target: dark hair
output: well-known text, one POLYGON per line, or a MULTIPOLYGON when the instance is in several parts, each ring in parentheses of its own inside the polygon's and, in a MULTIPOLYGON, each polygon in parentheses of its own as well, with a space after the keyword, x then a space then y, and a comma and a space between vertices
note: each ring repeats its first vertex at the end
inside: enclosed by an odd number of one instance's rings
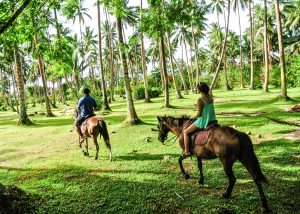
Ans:
POLYGON ((83 92, 85 93, 83 94, 89 94, 90 93, 90 89, 88 88, 84 88, 83 92))
POLYGON ((199 82, 197 85, 197 90, 205 94, 206 95, 210 94, 209 93, 210 88, 209 87, 207 84, 208 83, 203 82, 199 82))

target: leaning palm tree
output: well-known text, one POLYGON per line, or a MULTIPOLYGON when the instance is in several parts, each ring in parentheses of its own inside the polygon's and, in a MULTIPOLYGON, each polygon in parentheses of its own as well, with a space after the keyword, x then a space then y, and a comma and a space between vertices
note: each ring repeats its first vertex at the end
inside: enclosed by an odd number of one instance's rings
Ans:
POLYGON ((226 47, 227 38, 229 25, 230 9, 230 0, 228 0, 227 11, 227 19, 225 21, 225 33, 223 42, 222 47, 220 59, 218 63, 214 77, 210 86, 210 94, 216 83, 216 81, 218 77, 222 63, 224 58, 226 47))

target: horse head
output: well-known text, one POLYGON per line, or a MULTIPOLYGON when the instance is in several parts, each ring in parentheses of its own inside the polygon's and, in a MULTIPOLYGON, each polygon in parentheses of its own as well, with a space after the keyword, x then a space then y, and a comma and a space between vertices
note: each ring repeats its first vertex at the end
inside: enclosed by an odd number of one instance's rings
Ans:
POLYGON ((161 117, 157 116, 158 122, 157 129, 158 127, 158 140, 163 143, 167 139, 168 133, 170 130, 167 124, 166 123, 166 117, 161 117))

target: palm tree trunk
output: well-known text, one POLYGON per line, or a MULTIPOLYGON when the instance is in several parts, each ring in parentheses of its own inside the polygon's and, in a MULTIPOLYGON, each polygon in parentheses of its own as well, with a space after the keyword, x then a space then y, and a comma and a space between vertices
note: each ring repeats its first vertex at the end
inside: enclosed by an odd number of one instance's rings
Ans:
MULTIPOLYGON (((44 66, 42 58, 39 55, 38 57, 38 61, 40 74, 42 81, 44 92, 46 108, 46 115, 47 117, 51 117, 54 116, 51 110, 50 101, 48 96, 48 92, 46 82, 46 80, 44 66)), ((35 33, 34 38, 35 46, 39 45, 38 44, 38 38, 36 34, 35 33)))
POLYGON ((4 71, 2 70, 0 70, 2 83, 2 90, 3 106, 3 110, 6 111, 7 109, 7 102, 5 90, 5 78, 4 71))
POLYGON ((161 61, 161 66, 163 71, 164 79, 164 84, 165 86, 164 91, 165 95, 164 106, 165 108, 169 108, 170 107, 169 100, 169 93, 168 78, 166 64, 165 56, 164 41, 163 35, 162 34, 159 43, 159 49, 161 61))
POLYGON ((169 33, 167 33, 167 38, 169 53, 170 55, 171 69, 173 80, 175 90, 176 94, 176 98, 179 99, 183 98, 182 97, 182 96, 179 89, 178 90, 176 79, 174 69, 175 71, 174 67, 173 56, 172 46, 171 46, 169 33))
POLYGON ((110 99, 109 97, 110 102, 114 101, 114 81, 115 77, 114 70, 114 54, 113 50, 114 50, 113 44, 111 36, 111 32, 112 28, 110 26, 110 21, 109 19, 107 10, 105 8, 106 21, 107 19, 108 25, 109 30, 108 28, 109 33, 108 38, 109 58, 110 66, 110 99))
POLYGON ((264 81, 264 85, 263 90, 266 92, 268 92, 269 73, 269 61, 268 52, 267 35, 267 2, 268 1, 264 0, 264 56, 265 62, 264 60, 265 66, 264 81))
POLYGON ((210 88, 210 93, 212 93, 212 89, 213 89, 216 83, 216 81, 218 77, 220 71, 221 65, 222 64, 225 53, 226 45, 227 41, 228 29, 229 25, 230 9, 230 0, 228 0, 228 7, 227 20, 227 24, 225 19, 225 33, 224 40, 222 46, 221 53, 221 57, 218 63, 216 70, 215 75, 212 81, 210 88))
POLYGON ((184 95, 188 95, 188 91, 187 86, 185 82, 184 73, 184 62, 183 57, 184 59, 183 54, 184 56, 183 49, 183 45, 181 44, 182 49, 181 52, 181 62, 182 60, 181 64, 180 69, 181 67, 181 72, 182 80, 184 88, 184 95))
POLYGON ((56 108, 56 100, 55 87, 55 82, 56 81, 52 80, 52 87, 53 101, 53 107, 56 108))
POLYGON ((179 64, 174 57, 175 56, 170 56, 174 59, 173 60, 177 66, 178 68, 182 68, 178 70, 180 71, 179 72, 181 80, 184 92, 184 95, 188 95, 188 92, 186 84, 184 80, 183 68, 182 64, 181 67, 179 64))
POLYGON ((195 87, 196 87, 199 81, 200 72, 199 69, 198 54, 198 49, 197 44, 195 38, 195 34, 193 24, 191 24, 192 30, 192 35, 193 43, 195 54, 196 70, 196 74, 195 87))
POLYGON ((187 49, 186 41, 184 39, 185 56, 186 54, 187 68, 188 76, 190 89, 191 93, 193 93, 193 89, 192 84, 193 86, 192 82, 191 75, 189 68, 189 63, 187 49))
POLYGON ((75 87, 73 87, 73 86, 68 79, 67 75, 65 73, 64 75, 64 79, 65 79, 67 84, 76 98, 78 100, 79 100, 78 91, 78 89, 77 91, 75 87))
POLYGON ((253 46, 254 42, 253 37, 253 23, 252 10, 252 6, 251 2, 253 1, 249 0, 249 6, 248 4, 249 10, 250 27, 250 70, 251 68, 250 73, 250 84, 249 88, 252 89, 254 89, 254 70, 253 53, 253 46))
MULTIPOLYGON (((142 68, 144 81, 142 82, 144 82, 145 96, 145 103, 149 103, 150 101, 149 95, 148 92, 148 88, 147 71, 147 67, 146 63, 145 54, 144 41, 143 34, 141 31, 140 35, 141 43, 141 47, 142 63, 142 68)), ((142 18, 142 9, 143 11, 142 4, 142 0, 140 2, 140 21, 142 18)))
POLYGON ((243 88, 244 88, 243 79, 243 59, 242 44, 242 39, 241 26, 240 13, 239 4, 237 7, 238 12, 239 28, 239 34, 240 50, 240 87, 243 88))
MULTIPOLYGON (((165 78, 163 72, 164 72, 163 69, 162 63, 162 59, 163 58, 159 57, 159 63, 160 73, 162 85, 162 90, 165 90, 165 78)), ((159 41, 157 44, 158 44, 158 49, 160 46, 159 41)))
POLYGON ((26 108, 25 91, 24 87, 23 76, 21 68, 21 62, 19 53, 17 49, 16 48, 14 52, 15 58, 15 70, 16 74, 15 75, 18 89, 19 101, 20 104, 19 109, 19 118, 18 125, 28 125, 32 124, 27 115, 26 108))
POLYGON ((103 105, 102 110, 111 110, 108 103, 106 92, 106 86, 104 74, 103 69, 102 51, 102 46, 101 29, 100 8, 100 4, 98 0, 97 1, 97 9, 98 15, 97 13, 98 23, 98 38, 99 42, 98 43, 99 49, 99 53, 100 71, 101 83, 102 89, 103 101, 103 105))
POLYGON ((279 7, 279 0, 275 0, 275 9, 277 24, 278 42, 279 47, 280 59, 281 78, 281 96, 285 98, 289 97, 287 96, 286 79, 285 62, 285 58, 283 46, 282 30, 281 19, 281 15, 279 7))
POLYGON ((16 111, 19 115, 19 102, 17 98, 17 93, 16 84, 17 86, 16 80, 16 76, 17 75, 13 74, 12 81, 13 88, 13 92, 14 100, 16 108, 16 111))
POLYGON ((119 43, 119 47, 120 57, 123 69, 124 81, 126 95, 127 107, 127 122, 130 124, 138 124, 140 121, 135 110, 134 104, 132 96, 130 84, 128 74, 128 70, 126 58, 126 54, 125 54, 123 49, 124 47, 123 35, 122 30, 122 22, 120 18, 118 16, 116 19, 118 37, 119 43))

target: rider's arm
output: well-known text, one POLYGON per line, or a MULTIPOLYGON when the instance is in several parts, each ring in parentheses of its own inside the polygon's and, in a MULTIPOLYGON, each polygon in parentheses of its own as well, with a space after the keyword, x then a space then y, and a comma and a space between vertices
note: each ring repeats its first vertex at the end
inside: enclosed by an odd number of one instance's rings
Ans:
POLYGON ((83 99, 81 98, 78 102, 77 108, 80 109, 81 105, 82 105, 83 99))
POLYGON ((201 116, 202 116, 203 104, 202 100, 199 98, 197 102, 197 106, 198 110, 197 114, 194 116, 194 119, 196 119, 201 116))
POLYGON ((93 106, 95 110, 97 108, 97 104, 94 98, 93 101, 93 106))

